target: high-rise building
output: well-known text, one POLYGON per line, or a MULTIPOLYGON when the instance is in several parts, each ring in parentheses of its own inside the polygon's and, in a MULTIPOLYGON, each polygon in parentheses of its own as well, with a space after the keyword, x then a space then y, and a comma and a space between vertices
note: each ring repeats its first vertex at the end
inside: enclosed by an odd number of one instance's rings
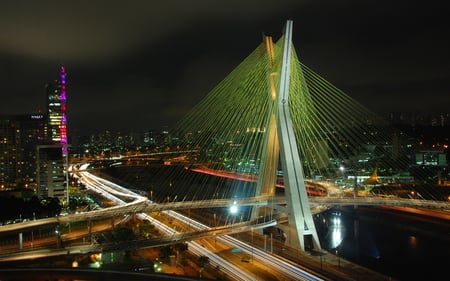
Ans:
POLYGON ((63 153, 67 153, 67 127, 66 104, 66 75, 65 68, 61 66, 58 79, 54 80, 53 82, 46 85, 47 99, 47 103, 46 101, 47 108, 49 132, 49 139, 53 142, 57 144, 61 144, 66 149, 63 149, 63 153))
POLYGON ((25 188, 36 189, 36 146, 45 142, 46 122, 46 116, 40 112, 34 114, 12 115, 4 115, 0 116, 0 187, 3 189, 25 188))
POLYGON ((57 144, 52 144, 50 145, 39 145, 36 147, 37 169, 37 177, 38 187, 37 194, 39 198, 56 197, 64 204, 67 203, 68 197, 68 192, 67 169, 66 160, 67 158, 63 157, 62 146, 57 144))
POLYGON ((66 105, 66 73, 64 67, 61 66, 57 79, 46 85, 46 100, 47 112, 21 115, 0 115, 0 189, 29 188, 35 190, 38 196, 42 198, 51 197, 58 197, 64 204, 68 202, 68 151, 66 105))
POLYGON ((47 125, 48 124, 47 136, 48 144, 36 146, 38 194, 41 197, 58 197, 64 204, 68 203, 68 149, 67 126, 66 103, 66 72, 64 67, 61 67, 57 78, 46 86, 47 125))

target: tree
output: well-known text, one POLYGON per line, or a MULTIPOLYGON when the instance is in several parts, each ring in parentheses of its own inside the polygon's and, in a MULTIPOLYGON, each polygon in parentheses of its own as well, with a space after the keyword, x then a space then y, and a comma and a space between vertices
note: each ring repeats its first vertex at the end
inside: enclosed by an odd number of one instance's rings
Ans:
POLYGON ((123 227, 114 228, 111 232, 114 240, 117 241, 121 242, 126 241, 135 240, 136 236, 135 238, 134 232, 130 228, 121 226, 123 227))
POLYGON ((45 206, 43 207, 46 209, 48 217, 53 217, 58 215, 61 213, 62 207, 58 198, 56 197, 51 197, 47 202, 45 206))
POLYGON ((34 219, 38 218, 41 212, 42 208, 42 206, 37 196, 33 196, 28 203, 28 208, 31 213, 30 219, 34 219))

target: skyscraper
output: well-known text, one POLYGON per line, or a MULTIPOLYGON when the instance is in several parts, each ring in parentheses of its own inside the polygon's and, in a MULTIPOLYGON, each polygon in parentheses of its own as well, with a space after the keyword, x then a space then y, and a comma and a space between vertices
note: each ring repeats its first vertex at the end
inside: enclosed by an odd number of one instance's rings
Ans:
POLYGON ((54 80, 52 83, 47 84, 46 88, 47 96, 47 103, 46 101, 47 108, 49 131, 49 138, 53 143, 57 144, 61 144, 63 147, 63 153, 67 153, 67 127, 66 104, 66 75, 65 68, 61 66, 58 79, 54 80))
POLYGON ((47 121, 48 125, 47 136, 48 144, 37 146, 36 152, 37 156, 37 169, 38 195, 41 197, 58 197, 64 204, 68 204, 68 150, 67 127, 66 104, 66 72, 64 67, 61 67, 57 79, 46 85, 46 91, 47 121))

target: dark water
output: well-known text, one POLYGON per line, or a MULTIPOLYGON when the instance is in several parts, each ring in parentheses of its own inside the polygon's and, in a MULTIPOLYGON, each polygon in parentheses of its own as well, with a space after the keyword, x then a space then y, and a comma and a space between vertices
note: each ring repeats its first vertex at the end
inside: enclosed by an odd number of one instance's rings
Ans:
MULTIPOLYGON (((337 253, 343 258, 385 274, 399 280, 446 280, 450 272, 450 221, 416 215, 383 208, 361 207, 355 207, 335 208, 315 216, 315 221, 322 247, 330 252, 337 253)), ((134 187, 149 192, 151 188, 154 201, 162 201, 166 198, 177 198, 178 201, 195 199, 244 197, 249 196, 254 187, 234 180, 221 180, 215 177, 198 174, 193 177, 187 171, 174 169, 171 173, 170 183, 160 177, 158 169, 127 168, 111 169, 106 172, 115 179, 120 179, 134 187), (201 190, 195 187, 202 186, 201 190)))
POLYGON ((381 208, 360 207, 356 208, 350 207, 336 208, 316 216, 316 223, 322 247, 333 253, 338 253, 341 257, 400 280, 447 280, 450 263, 450 222, 381 208))

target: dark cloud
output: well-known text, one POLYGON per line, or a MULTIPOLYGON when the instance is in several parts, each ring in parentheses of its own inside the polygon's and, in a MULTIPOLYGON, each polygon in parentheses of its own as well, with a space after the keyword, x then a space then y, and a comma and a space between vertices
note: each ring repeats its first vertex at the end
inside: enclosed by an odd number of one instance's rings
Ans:
POLYGON ((172 124, 182 116, 249 54, 261 41, 263 32, 279 37, 286 19, 294 19, 294 44, 301 60, 338 87, 370 108, 380 112, 397 111, 448 111, 450 84, 448 19, 441 1, 315 1, 281 0, 219 1, 197 0, 193 1, 171 0, 158 3, 151 1, 36 1, 6 0, 0 4, 0 90, 2 96, 0 113, 17 113, 30 112, 44 108, 44 83, 54 78, 60 64, 64 64, 68 72, 68 92, 69 130, 79 132, 103 130, 146 130, 172 124))

